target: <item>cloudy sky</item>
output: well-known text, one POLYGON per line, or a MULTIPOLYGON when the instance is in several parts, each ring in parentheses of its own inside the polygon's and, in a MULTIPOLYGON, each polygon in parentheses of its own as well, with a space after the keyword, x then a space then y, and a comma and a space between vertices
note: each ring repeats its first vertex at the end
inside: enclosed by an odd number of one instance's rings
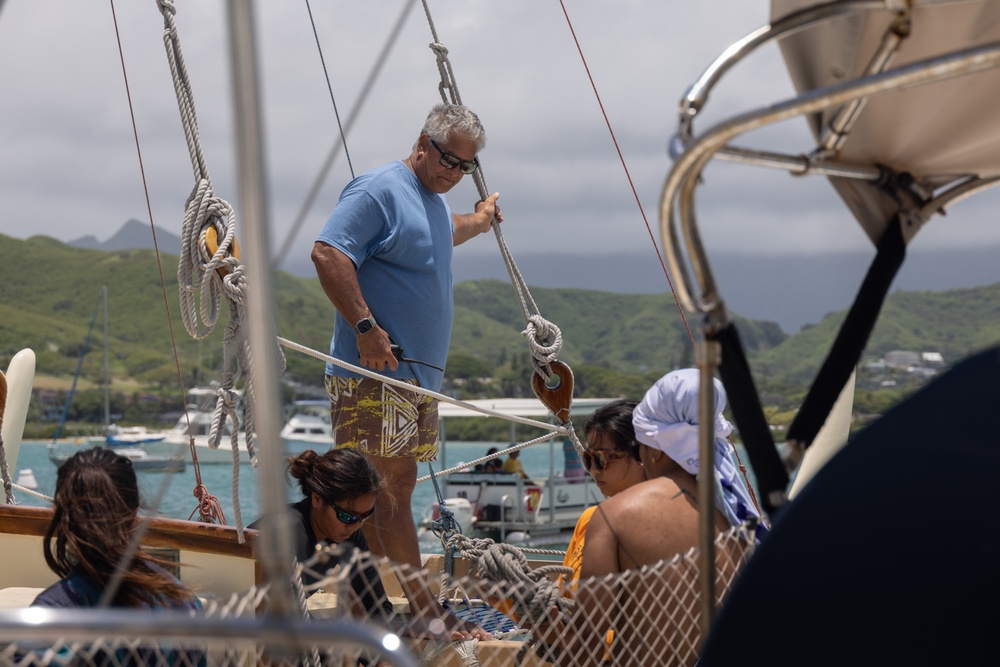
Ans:
MULTIPOLYGON (((481 157, 489 190, 501 192, 505 238, 513 253, 573 254, 626 253, 657 261, 647 222, 658 246, 659 194, 671 164, 665 148, 675 128, 677 102, 706 66, 732 42, 767 22, 765 0, 564 0, 428 0, 434 26, 449 55, 462 100, 481 115, 490 141, 481 157)), ((22 238, 43 233, 68 242, 90 233, 103 242, 131 217, 180 234, 184 203, 194 183, 162 38, 163 20, 153 0, 5 0, 0 15, 0 233, 22 238), (135 118, 145 180, 141 176, 130 114, 135 118), (125 60, 131 105, 123 82, 118 40, 125 60)), ((404 0, 262 0, 257 5, 273 254, 288 246, 285 263, 306 259, 314 238, 351 175, 407 155, 428 109, 440 100, 431 31, 421 3, 404 0), (347 138, 350 165, 341 153, 324 179, 320 170, 339 140, 333 97, 342 122, 347 122, 396 22, 409 4, 410 12, 347 138), (309 19, 312 11, 330 87, 309 19), (308 193, 319 182, 316 201, 307 207, 308 193)), ((722 164, 709 167, 700 193, 699 216, 706 247, 721 252, 811 254, 870 249, 871 245, 822 178, 794 178, 781 172, 722 164)), ((224 1, 181 2, 177 14, 181 46, 192 82, 203 150, 217 195, 237 205, 224 1)), ((727 116, 787 98, 792 91, 776 48, 771 45, 733 71, 716 90, 697 126, 701 131, 727 116)), ((913 246, 1000 247, 995 226, 974 216, 992 205, 961 203, 943 224, 929 224, 913 246)), ((811 148, 803 119, 798 119, 747 138, 743 145, 777 144, 795 152, 811 148)), ((454 210, 467 211, 479 196, 468 178, 448 196, 454 210)), ((493 239, 481 237, 469 249, 502 267, 493 239)))

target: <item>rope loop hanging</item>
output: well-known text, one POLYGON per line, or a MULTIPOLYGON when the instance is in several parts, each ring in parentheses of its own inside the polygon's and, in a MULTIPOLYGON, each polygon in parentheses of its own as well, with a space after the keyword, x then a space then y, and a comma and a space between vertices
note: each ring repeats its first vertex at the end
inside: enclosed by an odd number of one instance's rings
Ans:
MULTIPOLYGON (((156 0, 164 21, 164 44, 173 80, 182 124, 192 164, 195 184, 185 206, 181 238, 181 255, 178 267, 179 298, 185 328, 193 338, 200 341, 212 333, 217 322, 222 301, 226 302, 230 317, 223 336, 223 372, 210 431, 209 447, 217 448, 227 420, 232 424, 233 472, 234 480, 238 477, 239 465, 238 445, 240 426, 237 410, 240 401, 235 386, 243 378, 247 399, 243 404, 247 450, 251 465, 257 466, 255 447, 256 435, 252 416, 253 400, 253 362, 248 339, 240 325, 247 320, 245 312, 247 281, 236 238, 236 218, 231 205, 214 193, 201 145, 192 88, 184 62, 175 18, 176 8, 173 0, 156 0)), ((285 357, 278 346, 279 373, 285 370, 285 357)), ((233 484, 234 506, 238 507, 237 486, 233 484)), ((237 528, 243 528, 237 511, 237 528)), ((192 456, 197 458, 192 439, 192 456)))
POLYGON ((462 104, 459 92, 454 82, 454 78, 452 68, 448 57, 448 51, 447 47, 436 41, 430 44, 429 47, 435 55, 440 76, 439 89, 442 99, 446 102, 450 101, 455 104, 462 104))

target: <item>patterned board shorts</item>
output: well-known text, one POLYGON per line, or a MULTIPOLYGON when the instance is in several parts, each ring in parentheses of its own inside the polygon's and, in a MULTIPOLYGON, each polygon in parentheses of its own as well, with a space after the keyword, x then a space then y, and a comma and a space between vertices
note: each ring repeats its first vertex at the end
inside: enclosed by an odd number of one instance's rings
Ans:
MULTIPOLYGON (((331 417, 336 447, 352 447, 364 450, 374 456, 389 458, 398 457, 412 457, 419 462, 435 461, 437 457, 439 430, 437 399, 396 387, 370 378, 350 378, 326 375, 325 386, 331 402, 331 417)), ((406 380, 412 384, 417 385, 417 380, 406 380)))

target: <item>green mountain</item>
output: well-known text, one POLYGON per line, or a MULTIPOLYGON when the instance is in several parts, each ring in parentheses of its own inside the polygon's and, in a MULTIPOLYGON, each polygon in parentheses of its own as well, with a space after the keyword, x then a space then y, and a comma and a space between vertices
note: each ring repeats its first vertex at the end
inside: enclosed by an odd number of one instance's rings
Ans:
MULTIPOLYGON (((100 251, 75 248, 41 235, 23 240, 0 236, 0 261, 4 267, 0 301, 0 367, 5 368, 11 356, 26 345, 36 350, 38 376, 73 377, 104 285, 109 289, 109 345, 112 377, 131 379, 144 388, 176 389, 179 371, 187 386, 215 377, 221 364, 223 327, 230 317, 224 306, 214 332, 203 341, 194 340, 185 330, 179 310, 175 256, 144 250, 100 251), (175 347, 180 360, 179 369, 172 356, 175 347)), ((694 363, 692 338, 699 339, 700 316, 682 315, 670 294, 628 295, 576 289, 531 289, 531 294, 541 315, 560 328, 563 341, 560 359, 573 367, 578 395, 638 395, 664 371, 694 363)), ((527 324, 513 288, 505 282, 486 280, 456 284, 456 312, 448 374, 469 398, 478 395, 529 395, 531 370, 527 341, 521 334, 527 324)), ((865 355, 878 358, 890 350, 939 351, 948 363, 1000 341, 1000 284, 986 287, 940 292, 898 292, 890 295, 865 355)), ((764 393, 791 396, 806 388, 825 356, 845 314, 841 311, 791 336, 774 323, 735 317, 755 376, 764 393)), ((278 335, 316 350, 327 351, 334 312, 316 278, 300 278, 281 271, 275 273, 278 335)), ((315 386, 322 385, 323 362, 287 349, 287 380, 315 386)), ((103 376, 99 351, 104 341, 99 311, 83 377, 98 384, 103 376)))

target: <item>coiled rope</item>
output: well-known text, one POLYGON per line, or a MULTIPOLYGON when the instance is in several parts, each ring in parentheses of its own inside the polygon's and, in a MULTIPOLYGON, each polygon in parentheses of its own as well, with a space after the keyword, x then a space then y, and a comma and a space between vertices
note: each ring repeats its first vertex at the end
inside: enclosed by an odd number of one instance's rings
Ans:
MULTIPOLYGON (((554 554, 563 553, 558 551, 525 549, 506 543, 496 543, 488 539, 471 539, 459 534, 453 536, 449 546, 466 557, 475 560, 477 573, 480 577, 496 582, 503 582, 508 589, 531 592, 530 596, 519 595, 507 600, 520 625, 530 629, 554 622, 564 624, 568 622, 576 600, 564 595, 561 586, 549 574, 573 575, 573 569, 561 564, 531 568, 525 555, 530 552, 554 554)), ((537 646, 546 654, 547 649, 539 638, 539 633, 532 631, 524 646, 517 652, 515 664, 521 664, 530 649, 537 646)))
MULTIPOLYGON (((218 319, 221 301, 225 299, 230 315, 223 337, 223 373, 209 436, 209 448, 218 449, 226 420, 232 425, 233 475, 233 504, 236 509, 236 526, 242 536, 238 491, 240 421, 237 414, 238 398, 234 388, 238 380, 243 379, 247 398, 243 405, 245 420, 245 442, 251 465, 257 467, 256 434, 253 418, 253 359, 242 323, 246 320, 245 301, 247 282, 235 235, 236 223, 234 211, 228 202, 215 195, 201 146, 192 88, 185 66, 174 16, 176 9, 173 0, 158 0, 157 5, 164 19, 164 42, 194 174, 195 185, 186 203, 181 235, 182 243, 178 272, 179 294, 182 315, 186 330, 196 341, 205 338, 213 331, 218 319)), ((285 359, 278 348, 279 372, 285 369, 285 359)), ((192 459, 197 460, 193 437, 191 443, 192 459)))

